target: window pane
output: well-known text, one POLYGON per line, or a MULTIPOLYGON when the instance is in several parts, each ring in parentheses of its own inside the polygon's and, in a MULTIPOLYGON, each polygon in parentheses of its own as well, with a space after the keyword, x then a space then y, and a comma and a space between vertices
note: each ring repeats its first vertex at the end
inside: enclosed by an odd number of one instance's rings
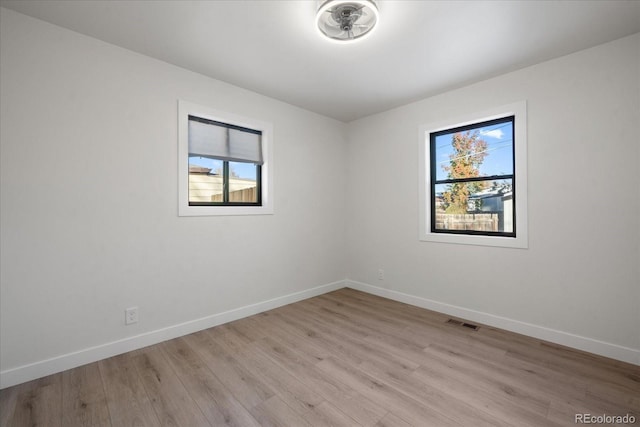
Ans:
POLYGON ((223 202, 223 162, 220 160, 189 155, 189 202, 223 202))
POLYGON ((458 132, 451 132, 435 136, 435 156, 436 180, 489 176, 496 175, 513 175, 513 124, 510 119, 508 122, 496 123, 458 132))
POLYGON ((257 196, 257 165, 253 163, 233 162, 229 162, 229 202, 255 203, 258 201, 257 196))
POLYGON ((435 185, 435 230, 462 230, 513 233, 513 195, 512 191, 513 185, 512 178, 498 181, 483 181, 449 184, 441 184, 435 185))

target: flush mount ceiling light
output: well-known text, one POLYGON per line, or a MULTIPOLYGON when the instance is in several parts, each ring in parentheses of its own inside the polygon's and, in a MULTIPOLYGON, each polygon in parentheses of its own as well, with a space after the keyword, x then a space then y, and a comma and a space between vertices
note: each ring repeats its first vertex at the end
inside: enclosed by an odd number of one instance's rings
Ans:
POLYGON ((321 34, 332 40, 342 42, 351 42, 362 38, 371 33, 378 21, 378 10, 374 0, 326 0, 321 2, 316 17, 316 21, 317 27, 321 34))

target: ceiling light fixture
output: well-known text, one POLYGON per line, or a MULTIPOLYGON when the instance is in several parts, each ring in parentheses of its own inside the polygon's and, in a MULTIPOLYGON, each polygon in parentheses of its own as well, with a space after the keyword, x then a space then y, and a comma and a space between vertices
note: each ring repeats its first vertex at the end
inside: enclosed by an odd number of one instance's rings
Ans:
POLYGON ((316 25, 321 34, 332 40, 340 42, 349 42, 358 40, 371 33, 378 21, 378 11, 377 6, 374 0, 326 0, 320 1, 320 5, 316 16, 316 25))

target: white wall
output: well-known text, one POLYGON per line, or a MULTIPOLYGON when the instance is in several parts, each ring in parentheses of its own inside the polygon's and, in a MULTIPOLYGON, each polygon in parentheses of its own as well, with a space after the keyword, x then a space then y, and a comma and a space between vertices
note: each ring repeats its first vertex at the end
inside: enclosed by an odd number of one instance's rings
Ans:
POLYGON ((350 123, 348 142, 348 220, 349 276, 355 287, 461 314, 501 326, 598 351, 640 363, 640 199, 639 195, 640 97, 640 35, 632 36, 350 123), (418 126, 423 124, 443 121, 523 100, 528 101, 528 160, 529 250, 418 242, 418 126), (377 280, 378 268, 385 269, 385 281, 377 280))
MULTIPOLYGON (((1 278, 0 359, 4 385, 68 366, 69 354, 114 342, 328 284, 338 288, 345 276, 344 222, 345 124, 4 9, 0 24, 1 158, 1 278), (177 99, 183 99, 239 115, 272 122, 274 129, 275 214, 262 216, 178 218, 177 213, 177 99), (124 308, 139 305, 140 323, 124 326, 124 308), (67 355, 63 361, 46 359, 67 355)), ((77 363, 146 341, 135 339, 125 345, 115 345, 74 359, 77 363)))

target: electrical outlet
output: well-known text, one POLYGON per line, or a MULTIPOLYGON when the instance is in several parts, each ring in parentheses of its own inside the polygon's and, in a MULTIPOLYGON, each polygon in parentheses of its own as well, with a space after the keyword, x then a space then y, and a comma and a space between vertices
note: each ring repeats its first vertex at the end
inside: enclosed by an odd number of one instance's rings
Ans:
POLYGON ((384 280, 384 271, 383 269, 379 269, 378 272, 378 280, 384 280))
POLYGON ((127 308, 125 311, 125 325, 128 325, 133 324, 138 322, 138 307, 130 307, 132 308, 127 308))

